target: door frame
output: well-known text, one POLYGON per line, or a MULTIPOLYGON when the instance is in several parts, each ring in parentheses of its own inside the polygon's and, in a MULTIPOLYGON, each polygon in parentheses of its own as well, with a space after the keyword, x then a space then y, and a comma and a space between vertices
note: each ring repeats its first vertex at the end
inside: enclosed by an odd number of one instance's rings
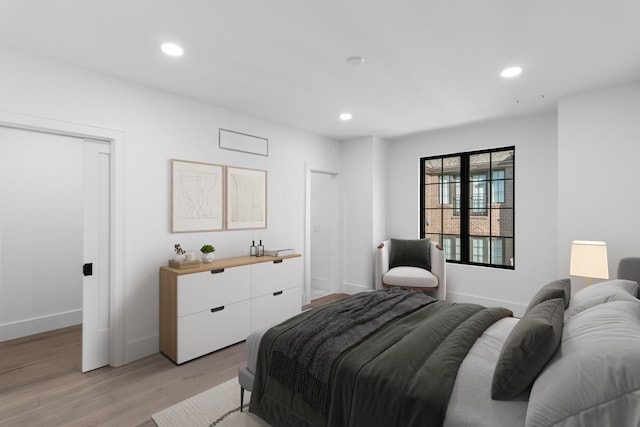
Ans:
MULTIPOLYGON (((310 304, 311 288, 311 173, 317 173, 330 175, 334 178, 339 175, 338 171, 332 168, 311 164, 307 162, 305 164, 305 238, 304 243, 305 249, 304 266, 304 282, 303 305, 310 304)), ((332 256, 330 261, 332 271, 339 268, 333 260, 336 257, 332 256)), ((333 209, 339 209, 334 204, 333 209)), ((339 252, 340 248, 335 249, 339 252)))
MULTIPOLYGON (((115 367, 124 364, 124 268, 124 171, 123 167, 124 151, 124 131, 62 121, 0 110, 0 126, 31 131, 97 140, 110 144, 112 161, 110 165, 111 202, 110 229, 110 319, 109 364, 115 367)), ((80 263, 77 271, 82 268, 80 263)))

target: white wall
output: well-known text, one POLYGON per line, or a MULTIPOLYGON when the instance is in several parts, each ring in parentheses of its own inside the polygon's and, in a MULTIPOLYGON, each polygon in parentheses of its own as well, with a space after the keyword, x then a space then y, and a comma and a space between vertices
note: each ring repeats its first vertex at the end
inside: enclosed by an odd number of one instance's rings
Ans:
POLYGON ((340 143, 265 121, 125 82, 89 71, 51 62, 0 47, 3 60, 0 69, 0 110, 36 116, 54 120, 123 131, 125 135, 123 177, 125 189, 124 202, 125 227, 124 306, 125 363, 158 351, 158 270, 172 255, 173 244, 180 242, 184 248, 198 250, 203 243, 211 243, 217 248, 216 257, 245 255, 253 238, 262 237, 266 247, 293 247, 301 251, 304 247, 305 162, 310 161, 340 169, 340 143), (245 231, 170 234, 170 162, 172 158, 263 169, 268 170, 268 229, 261 232, 245 231), (269 138, 269 158, 218 149, 218 128, 224 128, 269 138))
POLYGON ((373 183, 371 178, 373 161, 372 138, 366 137, 347 141, 343 143, 342 160, 344 166, 340 177, 342 184, 343 228, 343 269, 341 279, 341 288, 343 292, 352 293, 372 287, 366 285, 373 281, 372 262, 373 243, 371 233, 373 221, 372 214, 373 203, 372 199, 373 183))
POLYGON ((376 137, 365 137, 343 142, 342 161, 345 169, 341 175, 343 197, 343 270, 341 287, 343 292, 351 293, 374 288, 373 278, 374 252, 379 243, 386 238, 386 157, 388 153, 388 142, 376 137))
POLYGON ((521 314, 529 300, 538 289, 549 281, 556 279, 557 265, 556 257, 557 167, 557 146, 556 141, 557 125, 555 113, 483 123, 437 132, 419 134, 393 141, 390 145, 388 169, 387 211, 389 236, 396 238, 418 238, 420 234, 419 159, 423 157, 515 145, 515 237, 516 270, 508 270, 448 263, 447 268, 447 282, 448 299, 509 307, 517 314, 521 314))
POLYGON ((81 139, 0 127, 0 342, 82 322, 82 277, 80 273, 82 262, 83 203, 83 143, 81 139))
POLYGON ((389 142, 379 138, 373 138, 373 153, 372 176, 372 216, 373 220, 372 227, 372 233, 374 245, 372 256, 375 256, 375 249, 379 243, 387 239, 387 176, 387 163, 389 152, 389 142))
MULTIPOLYGON (((559 276, 568 276, 570 257, 570 245, 572 240, 603 240, 608 244, 609 277, 616 277, 617 264, 621 257, 640 256, 640 229, 638 225, 640 170, 640 84, 636 83, 571 96, 561 100, 558 107, 558 231, 559 276)), ((584 286, 585 278, 571 278, 575 290, 584 286)))

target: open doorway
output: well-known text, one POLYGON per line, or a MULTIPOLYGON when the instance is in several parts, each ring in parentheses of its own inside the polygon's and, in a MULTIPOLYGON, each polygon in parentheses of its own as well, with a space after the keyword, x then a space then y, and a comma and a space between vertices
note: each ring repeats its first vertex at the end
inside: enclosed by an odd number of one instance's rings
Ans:
POLYGON ((87 371, 109 364, 109 258, 110 248, 109 217, 110 213, 109 174, 109 144, 76 137, 14 128, 0 127, 0 299, 0 323, 3 340, 31 335, 82 323, 82 370, 87 371), (91 269, 84 276, 79 273, 84 260, 91 260, 91 269))
POLYGON ((83 180, 83 152, 82 139, 12 128, 0 127, 0 322, 3 339, 15 338, 80 323, 82 319, 82 278, 79 273, 78 262, 82 257, 83 206, 82 202, 83 180))
MULTIPOLYGON (((109 259, 103 269, 106 274, 106 287, 99 291, 106 302, 98 316, 109 326, 103 338, 102 364, 117 366, 124 364, 122 281, 122 190, 121 174, 116 164, 121 164, 121 153, 109 160, 109 149, 119 147, 123 140, 122 132, 0 111, 1 160, 12 163, 12 168, 1 167, 12 177, 8 180, 4 175, 0 183, 3 193, 0 199, 0 220, 2 224, 2 251, 0 255, 0 266, 19 265, 23 268, 1 268, 2 292, 0 296, 0 341, 81 323, 84 313, 94 314, 94 310, 84 310, 82 298, 84 250, 84 196, 86 144, 102 147, 102 169, 108 173, 99 180, 106 185, 107 201, 115 201, 118 205, 108 204, 102 207, 107 226, 101 233, 111 245, 102 249, 102 260, 109 259), (52 144, 56 146, 52 153, 47 150, 52 144), (23 138, 39 140, 27 142, 23 138), (105 147, 108 161, 104 160, 105 147), (63 283, 60 288, 54 283, 63 283), (90 137, 97 141, 86 141, 90 137), (5 311, 5 305, 12 307, 5 311)), ((82 370, 93 369, 99 365, 82 370)))
POLYGON ((340 254, 339 235, 339 208, 340 204, 337 172, 323 168, 317 168, 307 167, 307 198, 306 239, 305 298, 304 304, 308 304, 312 300, 339 291, 340 254))

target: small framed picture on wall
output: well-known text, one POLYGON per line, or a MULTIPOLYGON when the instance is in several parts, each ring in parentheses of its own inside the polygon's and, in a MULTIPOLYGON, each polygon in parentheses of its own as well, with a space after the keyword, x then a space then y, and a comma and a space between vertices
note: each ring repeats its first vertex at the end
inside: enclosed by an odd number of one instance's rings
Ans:
POLYGON ((220 165, 178 160, 171 160, 171 233, 214 231, 221 231, 224 226, 223 196, 224 192, 224 166, 220 165))
POLYGON ((226 230, 253 229, 267 228, 267 171, 261 170, 226 166, 226 193, 227 197, 226 208, 226 230))

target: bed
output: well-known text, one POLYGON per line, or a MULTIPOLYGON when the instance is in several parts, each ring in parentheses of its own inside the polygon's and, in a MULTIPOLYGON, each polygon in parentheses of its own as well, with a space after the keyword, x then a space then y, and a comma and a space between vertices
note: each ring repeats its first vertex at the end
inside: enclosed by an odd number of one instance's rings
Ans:
POLYGON ((242 387, 252 390, 250 410, 273 426, 493 426, 640 426, 640 305, 637 281, 622 279, 606 281, 582 289, 572 297, 570 281, 566 279, 548 283, 534 296, 521 319, 513 318, 508 310, 439 301, 414 291, 388 290, 359 294, 342 301, 305 312, 276 326, 253 333, 247 340, 247 365, 239 370, 239 381, 242 387), (373 304, 379 301, 388 306, 403 305, 402 309, 389 313, 373 304), (342 329, 341 310, 348 313, 350 324, 342 329), (366 319, 352 316, 352 312, 363 314, 366 319), (371 318, 378 323, 363 327, 371 318), (337 344, 331 340, 338 335, 337 344))

